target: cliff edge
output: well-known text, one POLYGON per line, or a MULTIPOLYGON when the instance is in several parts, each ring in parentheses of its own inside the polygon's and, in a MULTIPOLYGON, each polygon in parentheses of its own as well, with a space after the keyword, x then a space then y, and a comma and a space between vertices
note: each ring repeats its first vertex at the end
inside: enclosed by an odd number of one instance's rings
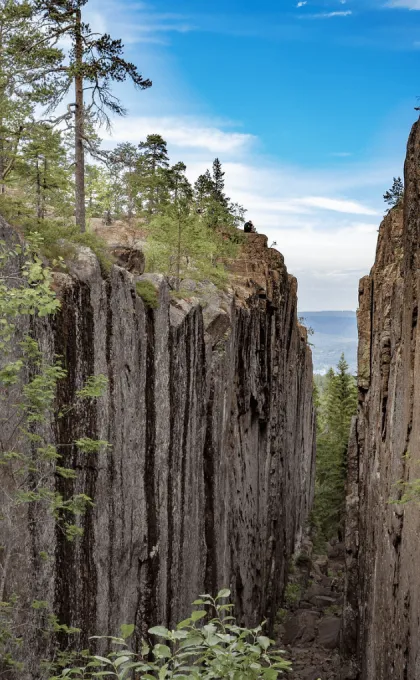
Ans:
POLYGON ((352 430, 349 453, 349 482, 347 504, 347 597, 343 643, 348 653, 355 652, 361 680, 413 680, 420 677, 420 540, 420 515, 416 500, 403 505, 391 502, 401 498, 405 485, 420 477, 420 338, 418 322, 418 309, 420 293, 420 125, 416 122, 409 137, 405 170, 405 188, 404 205, 393 208, 381 224, 375 264, 370 274, 360 281, 359 336, 359 411, 352 430))
MULTIPOLYGON (((55 317, 36 323, 35 333, 46 357, 62 356, 68 377, 59 384, 58 405, 74 405, 76 392, 91 374, 105 374, 109 382, 104 397, 83 410, 75 408, 50 425, 50 437, 64 457, 61 464, 78 470, 77 481, 57 478, 51 469, 48 485, 64 494, 85 492, 95 504, 79 522, 85 533, 77 544, 69 543, 48 517, 36 522, 28 513, 18 536, 6 577, 6 595, 18 591, 28 602, 40 598, 51 602, 60 622, 81 628, 83 645, 90 634, 114 634, 122 623, 136 623, 137 639, 152 624, 172 625, 189 614, 191 601, 200 593, 231 587, 239 619, 250 625, 276 613, 284 587, 288 562, 301 533, 312 502, 314 471, 314 413, 312 399, 312 361, 305 330, 297 323, 296 280, 288 275, 281 254, 267 247, 267 237, 251 234, 233 268, 229 290, 220 292, 210 284, 183 282, 183 299, 173 296, 163 276, 145 275, 158 287, 159 305, 155 310, 146 306, 136 291, 136 283, 144 278, 115 265, 105 281, 93 253, 83 247, 67 273, 54 275, 62 310, 55 317), (72 445, 82 434, 109 441, 109 452, 88 458, 72 445), (44 550, 52 559, 39 559, 44 550)), ((46 650, 39 635, 34 634, 24 641, 23 655, 33 670, 46 650)), ((11 229, 2 220, 0 239, 12 240, 11 229)))

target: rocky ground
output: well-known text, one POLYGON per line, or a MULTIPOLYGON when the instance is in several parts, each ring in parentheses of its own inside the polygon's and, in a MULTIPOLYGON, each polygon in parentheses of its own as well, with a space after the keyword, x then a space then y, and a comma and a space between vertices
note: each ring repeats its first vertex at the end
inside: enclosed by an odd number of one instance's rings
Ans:
POLYGON ((277 638, 293 664, 293 672, 288 676, 294 680, 342 680, 352 677, 349 669, 343 668, 339 653, 339 645, 341 633, 345 561, 344 544, 336 543, 328 545, 328 555, 322 556, 312 555, 312 545, 308 542, 295 558, 290 568, 290 575, 284 606, 278 613, 276 630, 277 638))

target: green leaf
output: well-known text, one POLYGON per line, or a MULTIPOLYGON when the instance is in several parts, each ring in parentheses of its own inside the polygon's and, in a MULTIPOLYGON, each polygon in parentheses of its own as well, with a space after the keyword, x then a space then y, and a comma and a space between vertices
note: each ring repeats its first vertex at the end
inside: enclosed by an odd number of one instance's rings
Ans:
POLYGON ((124 640, 125 640, 130 637, 133 633, 135 629, 135 625, 133 624, 123 624, 120 626, 121 636, 124 640))
POLYGON ((148 630, 149 634, 156 636, 162 637, 166 639, 170 639, 170 633, 168 629, 162 626, 158 626, 151 628, 148 630))
POLYGON ((158 644, 154 646, 153 651, 154 655, 158 658, 170 658, 172 655, 170 648, 166 645, 160 644, 158 644))
POLYGON ((268 637, 264 636, 260 636, 256 639, 261 648, 262 647, 265 651, 270 647, 271 641, 268 637))
POLYGON ((109 659, 108 658, 96 655, 95 654, 92 658, 102 663, 108 664, 112 666, 113 666, 113 662, 109 659))
POLYGON ((191 618, 193 622, 196 622, 201 619, 207 616, 207 612, 202 610, 196 610, 198 611, 193 611, 191 615, 191 618))
POLYGON ((216 597, 216 600, 230 597, 231 593, 232 592, 228 589, 221 589, 216 597))

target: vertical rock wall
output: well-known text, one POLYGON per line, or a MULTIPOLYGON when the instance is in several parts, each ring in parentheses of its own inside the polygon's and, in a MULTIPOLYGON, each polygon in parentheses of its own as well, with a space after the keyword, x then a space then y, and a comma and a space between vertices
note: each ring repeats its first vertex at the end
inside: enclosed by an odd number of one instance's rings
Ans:
MULTIPOLYGON (((191 296, 186 300, 173 300, 163 278, 153 277, 159 289, 159 308, 149 310, 135 291, 136 276, 115 265, 107 281, 102 279, 97 261, 89 251, 82 250, 70 273, 55 276, 62 307, 56 319, 38 324, 37 333, 46 356, 62 355, 69 376, 60 386, 58 400, 61 405, 75 403, 75 394, 90 374, 106 374, 109 383, 105 396, 87 407, 73 409, 49 426, 65 463, 78 471, 77 481, 56 479, 51 471, 50 485, 64 493, 84 492, 94 499, 95 507, 80 520, 85 533, 79 544, 69 543, 44 516, 42 523, 27 521, 18 538, 19 545, 8 569, 7 595, 19 586, 22 573, 28 601, 35 597, 50 600, 60 621, 81 628, 85 635, 114 633, 122 622, 136 622, 138 636, 152 623, 172 624, 189 613, 191 603, 198 593, 231 587, 240 619, 250 625, 275 614, 284 587, 287 564, 308 514, 312 499, 314 467, 314 417, 312 401, 312 362, 305 331, 297 322, 296 280, 288 276, 281 254, 267 248, 266 237, 251 235, 241 259, 236 262, 229 292, 190 282, 191 296), (107 440, 113 448, 98 456, 85 456, 72 443, 85 434, 107 440), (39 551, 47 551, 51 559, 40 561, 39 551)), ((32 639, 24 650, 34 669, 40 652, 32 639)), ((2 223, 3 239, 11 235, 7 225, 2 223)))
POLYGON ((400 505, 391 502, 402 494, 399 485, 420 478, 420 340, 418 321, 420 290, 420 129, 418 123, 413 126, 408 145, 405 173, 405 192, 404 207, 393 209, 381 225, 375 264, 370 275, 361 280, 359 319, 359 413, 354 423, 349 452, 349 473, 347 539, 348 572, 345 617, 344 645, 348 652, 356 652, 361 680, 414 680, 420 677, 420 510, 417 502, 400 505))

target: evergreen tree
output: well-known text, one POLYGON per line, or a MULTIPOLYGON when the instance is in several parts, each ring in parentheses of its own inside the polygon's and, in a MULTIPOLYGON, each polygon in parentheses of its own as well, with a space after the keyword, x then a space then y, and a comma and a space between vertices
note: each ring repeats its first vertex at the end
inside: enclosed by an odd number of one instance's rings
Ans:
POLYGON ((342 538, 345 504, 345 488, 347 469, 347 451, 351 422, 357 408, 357 392, 355 380, 348 372, 348 365, 342 355, 337 367, 337 373, 332 369, 327 373, 324 393, 319 397, 317 407, 317 461, 315 498, 313 518, 321 539, 328 540, 335 536, 342 538))
POLYGON ((149 219, 154 215, 162 211, 168 200, 168 177, 169 159, 166 141, 158 134, 148 135, 145 142, 140 142, 138 147, 140 152, 140 156, 137 165, 138 185, 140 197, 140 209, 144 211, 149 219))
POLYGON ((52 130, 47 124, 32 125, 30 137, 23 142, 18 167, 19 174, 24 183, 27 201, 29 192, 33 194, 31 200, 35 208, 37 219, 45 219, 48 210, 54 209, 62 216, 69 211, 69 199, 70 173, 67 166, 66 151, 62 143, 60 132, 52 130))
POLYGON ((201 214, 205 214, 212 199, 214 192, 214 183, 209 170, 208 169, 205 173, 199 176, 194 185, 194 196, 197 212, 201 214))
POLYGON ((193 197, 193 189, 188 179, 185 174, 186 166, 182 161, 172 166, 168 171, 168 187, 171 199, 176 204, 180 201, 184 202, 188 205, 190 205, 193 197))
POLYGON ((391 208, 397 205, 402 201, 404 194, 404 186, 403 182, 400 177, 396 178, 394 176, 392 188, 386 192, 383 197, 386 203, 388 203, 391 207, 391 208))
POLYGON ((86 229, 85 210, 85 148, 89 143, 85 127, 86 115, 96 122, 109 124, 109 114, 124 115, 126 111, 111 89, 113 81, 122 82, 128 79, 141 89, 151 87, 151 81, 143 78, 135 65, 123 59, 123 46, 120 39, 114 40, 108 34, 100 35, 92 32, 89 25, 83 22, 82 9, 88 0, 36 0, 38 9, 44 18, 46 35, 51 45, 60 39, 67 38, 71 43, 68 59, 59 69, 65 76, 61 87, 57 91, 53 102, 55 106, 66 96, 70 89, 74 88, 75 100, 69 107, 68 121, 74 115, 75 183, 75 207, 76 223, 82 232, 86 229), (88 101, 84 95, 89 92, 88 101))
POLYGON ((34 124, 36 107, 46 105, 55 94, 60 84, 58 68, 62 59, 62 51, 45 41, 45 36, 42 25, 34 12, 32 4, 24 0, 0 0, 0 182, 2 194, 16 167, 16 163, 19 156, 22 140, 30 134, 30 129, 34 124))
POLYGON ((213 187, 213 195, 215 200, 225 207, 227 207, 228 199, 226 199, 224 192, 225 181, 224 180, 225 173, 222 169, 222 165, 219 159, 217 157, 213 163, 212 173, 213 187))
POLYGON ((169 204, 163 213, 153 216, 149 226, 149 236, 147 244, 147 266, 149 271, 160 271, 169 276, 175 277, 176 283, 175 288, 179 290, 182 279, 189 278, 202 280, 206 279, 217 284, 226 281, 226 272, 220 259, 227 253, 228 246, 221 235, 209 228, 203 219, 192 209, 188 201, 180 197, 177 202, 169 204))
POLYGON ((109 163, 114 169, 115 174, 119 177, 121 195, 125 201, 128 220, 134 216, 137 191, 137 178, 136 171, 139 160, 139 153, 137 148, 132 143, 120 143, 109 156, 109 163))

